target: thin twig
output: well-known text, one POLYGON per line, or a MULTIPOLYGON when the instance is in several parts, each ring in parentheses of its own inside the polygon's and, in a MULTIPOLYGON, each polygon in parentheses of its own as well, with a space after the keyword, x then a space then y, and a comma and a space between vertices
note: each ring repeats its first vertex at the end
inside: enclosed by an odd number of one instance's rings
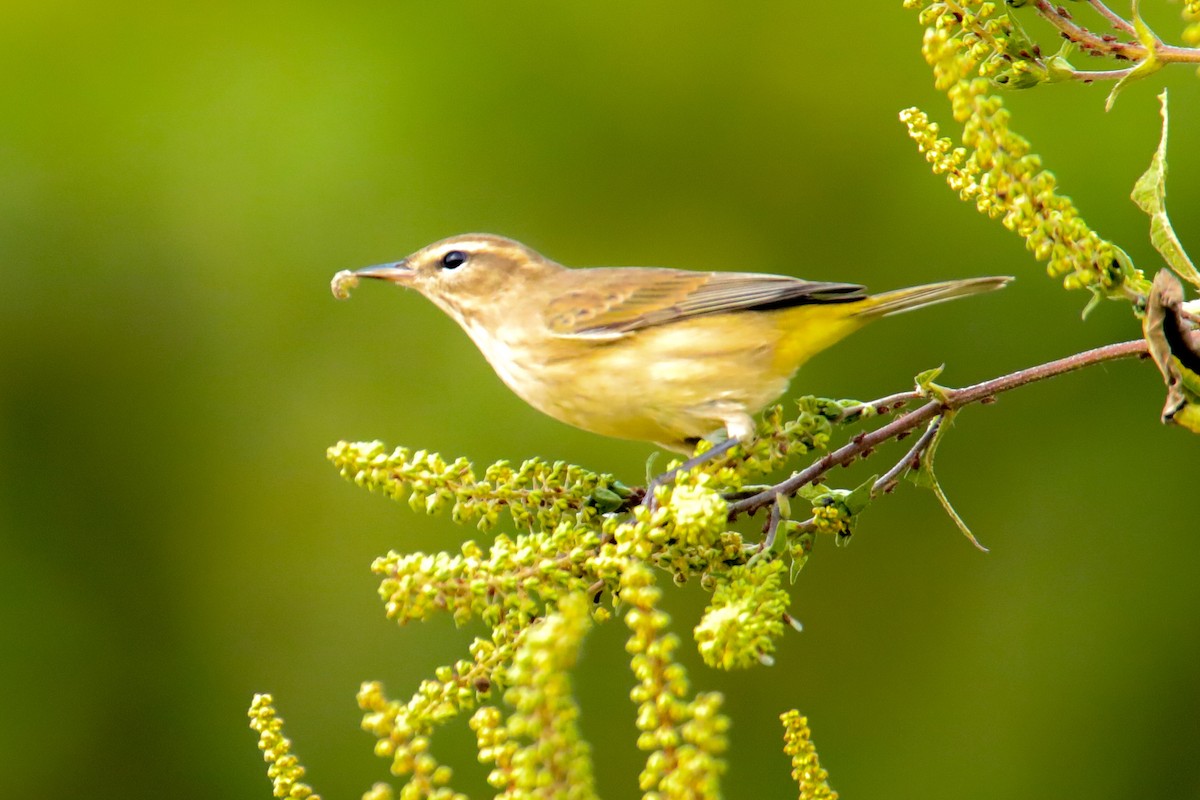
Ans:
MULTIPOLYGON (((1037 11, 1067 39, 1077 44, 1087 52, 1097 55, 1109 55, 1137 62, 1149 57, 1149 50, 1139 42, 1128 42, 1116 41, 1088 30, 1075 22, 1067 15, 1060 13, 1057 6, 1047 0, 1035 0, 1034 5, 1037 11)), ((1200 49, 1167 45, 1156 39, 1153 52, 1159 61, 1169 63, 1200 63, 1200 49)))
POLYGON ((1148 353, 1146 340, 1141 339, 1102 346, 960 389, 948 390, 948 406, 953 410, 1008 390, 1081 369, 1092 365, 1134 356, 1142 356, 1148 353))
POLYGON ((1125 77, 1134 71, 1135 67, 1110 70, 1079 70, 1071 69, 1066 71, 1073 79, 1081 81, 1082 83, 1089 84, 1098 81, 1119 80, 1125 77))
POLYGON ((848 464, 864 453, 893 438, 898 438, 947 411, 955 410, 976 402, 986 401, 998 394, 1015 388, 1097 364, 1128 357, 1147 355, 1147 343, 1140 339, 1100 347, 959 389, 942 389, 942 398, 934 399, 875 430, 861 434, 842 447, 828 453, 787 479, 757 494, 729 504, 729 516, 731 520, 743 513, 752 513, 772 502, 779 495, 792 496, 805 485, 816 482, 833 467, 848 464))
POLYGON ((923 452, 933 439, 945 417, 940 415, 933 418, 926 429, 902 459, 897 462, 890 470, 878 479, 872 487, 871 496, 875 497, 882 493, 889 492, 896 484, 900 476, 909 469, 915 469, 919 467, 919 460, 923 452))
POLYGON ((779 502, 774 502, 772 506, 764 537, 762 541, 761 549, 770 549, 774 543, 782 516, 780 511, 779 502))
POLYGON ((863 413, 868 408, 873 409, 876 414, 885 414, 902 407, 912 401, 921 397, 920 392, 910 390, 889 395, 873 400, 860 403, 843 409, 838 421, 846 420, 863 413))
POLYGON ((1132 36, 1136 36, 1136 31, 1133 25, 1127 20, 1112 10, 1101 0, 1089 0, 1090 5, 1102 16, 1106 18, 1111 24, 1113 28, 1124 32, 1132 36))
POLYGON ((873 448, 884 442, 901 434, 906 433, 944 411, 941 401, 934 400, 871 432, 854 438, 850 443, 821 457, 807 468, 796 473, 787 479, 758 494, 729 505, 730 519, 741 513, 751 513, 772 502, 778 494, 793 495, 806 484, 818 482, 819 478, 834 467, 849 463, 860 455, 862 451, 873 448))

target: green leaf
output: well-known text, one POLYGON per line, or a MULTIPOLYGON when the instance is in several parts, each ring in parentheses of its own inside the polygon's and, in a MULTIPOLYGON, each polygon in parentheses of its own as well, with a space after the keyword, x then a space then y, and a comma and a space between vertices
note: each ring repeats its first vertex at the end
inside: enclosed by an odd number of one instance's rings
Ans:
POLYGON ((1030 62, 1018 61, 1010 68, 997 73, 992 78, 992 82, 1002 88, 1018 90, 1032 88, 1049 81, 1047 70, 1031 67, 1030 62))
POLYGON ((917 388, 924 391, 930 385, 932 385, 932 381, 939 376, 944 370, 944 364, 937 367, 929 369, 917 374, 914 379, 917 388))
POLYGON ((1152 74, 1162 68, 1164 64, 1158 57, 1157 48, 1159 40, 1153 32, 1145 23, 1140 14, 1138 0, 1133 0, 1131 18, 1139 41, 1147 50, 1147 56, 1115 84, 1106 101, 1106 111, 1110 111, 1114 104, 1117 96, 1128 84, 1152 74))
POLYGON ((924 397, 946 402, 948 398, 946 388, 934 383, 934 379, 938 377, 944 370, 944 365, 939 366, 922 372, 914 377, 916 390, 924 397))
POLYGON ((592 505, 601 513, 605 514, 613 512, 621 508, 625 501, 624 497, 608 488, 604 487, 597 487, 592 493, 590 500, 592 505))
POLYGON ((1081 313, 1081 318, 1086 319, 1095 308, 1099 306, 1104 295, 1096 286, 1088 286, 1091 296, 1081 313))
POLYGON ((1075 44, 1069 41, 1064 41, 1058 52, 1046 59, 1045 64, 1048 82, 1058 82, 1073 80, 1077 77, 1077 70, 1068 58, 1075 51, 1075 44))
MULTIPOLYGON (((779 538, 789 542, 792 561, 789 571, 789 580, 791 584, 795 583, 800 572, 807 562, 815 543, 815 534, 811 531, 805 531, 793 537, 790 533, 779 538)), ((790 521, 785 524, 795 526, 799 524, 790 521)))
POLYGON ((813 484, 807 484, 796 491, 796 495, 812 504, 816 503, 817 500, 828 495, 833 491, 827 486, 823 484, 811 485, 813 484))
POLYGON ((786 495, 781 493, 775 495, 775 503, 778 508, 781 519, 791 519, 792 515, 790 501, 786 495))
POLYGON ((995 84, 1008 89, 1021 89, 1030 88, 1043 83, 1073 80, 1078 74, 1067 58, 1075 45, 1066 41, 1057 53, 1045 59, 1030 54, 1039 52, 1037 44, 1026 34, 1017 17, 1011 14, 1006 16, 1011 26, 1010 34, 1003 39, 1003 53, 994 53, 989 59, 1002 59, 1011 66, 994 73, 992 80, 995 84))
POLYGON ((1188 257, 1174 232, 1166 210, 1165 199, 1166 191, 1168 124, 1168 104, 1166 89, 1159 96, 1163 122, 1160 143, 1146 172, 1142 174, 1136 182, 1131 196, 1136 205, 1151 218, 1151 243, 1174 272, 1194 285, 1200 288, 1200 273, 1188 257))
POLYGON ((946 412, 943 416, 937 431, 929 445, 921 455, 921 465, 918 476, 913 479, 920 485, 926 486, 931 489, 943 508, 966 538, 978 549, 987 553, 989 549, 982 545, 969 529, 965 522, 953 507, 941 486, 934 471, 934 460, 937 448, 942 438, 948 429, 953 416, 954 412, 946 412))
POLYGON ((841 499, 849 514, 857 515, 869 505, 872 499, 872 489, 880 475, 874 475, 852 490, 841 499))

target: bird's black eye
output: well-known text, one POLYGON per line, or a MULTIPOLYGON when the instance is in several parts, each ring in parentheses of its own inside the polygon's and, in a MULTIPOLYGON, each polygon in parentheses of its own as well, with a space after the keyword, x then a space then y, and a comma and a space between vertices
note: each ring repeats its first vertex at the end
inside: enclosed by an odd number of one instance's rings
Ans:
POLYGON ((467 254, 462 251, 457 250, 453 250, 446 253, 442 258, 442 266, 446 269, 454 269, 464 264, 468 259, 467 254))

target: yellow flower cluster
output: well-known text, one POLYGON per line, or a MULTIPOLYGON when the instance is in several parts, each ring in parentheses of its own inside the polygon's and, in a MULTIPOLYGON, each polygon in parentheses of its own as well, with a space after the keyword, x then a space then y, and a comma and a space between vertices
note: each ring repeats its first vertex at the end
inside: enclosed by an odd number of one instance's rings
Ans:
POLYGON ((798 783, 800 800, 836 800, 839 794, 828 786, 828 774, 819 764, 817 753, 811 739, 811 732, 806 718, 802 716, 795 709, 780 715, 785 728, 784 738, 785 742, 784 752, 791 757, 793 778, 798 783))
POLYGON ((564 523, 551 532, 513 537, 497 535, 486 555, 474 541, 464 542, 458 555, 441 552, 436 554, 391 552, 373 562, 372 571, 383 577, 379 589, 388 617, 400 623, 427 619, 438 611, 450 611, 459 626, 476 617, 493 626, 503 621, 513 629, 543 613, 544 603, 566 592, 583 590, 596 579, 587 560, 600 545, 600 533, 587 527, 564 523))
POLYGON ((704 466, 704 473, 711 475, 717 484, 731 488, 739 488, 747 478, 772 472, 783 466, 789 459, 817 450, 826 450, 833 433, 832 423, 844 420, 844 408, 858 404, 851 400, 835 400, 810 396, 797 399, 800 414, 790 419, 784 417, 783 405, 777 404, 763 411, 754 440, 704 466))
POLYGON ((627 521, 612 516, 605 519, 602 526, 603 537, 608 541, 590 562, 599 578, 614 589, 629 562, 648 563, 671 572, 677 582, 682 583, 692 576, 703 576, 714 564, 739 563, 747 558, 741 534, 728 529, 726 501, 714 490, 707 487, 711 476, 693 473, 678 475, 678 484, 659 487, 660 506, 653 510, 641 505, 634 509, 627 521))
MULTIPOLYGON (((498 535, 486 551, 473 541, 462 545, 459 553, 390 553, 373 564, 389 617, 403 624, 448 611, 459 624, 478 618, 492 627, 492 640, 476 639, 469 659, 439 669, 406 703, 387 699, 378 683, 365 683, 358 699, 364 712, 363 727, 377 737, 376 754, 391 759, 393 774, 411 776, 400 796, 419 790, 431 796, 451 797, 449 770, 430 755, 430 737, 440 726, 499 690, 516 711, 506 722, 498 709, 481 708, 472 718, 482 758, 492 764, 494 784, 515 796, 535 796, 532 780, 546 780, 546 758, 573 742, 572 756, 554 767, 562 778, 554 786, 578 785, 591 792, 590 762, 576 733, 565 670, 588 617, 608 616, 588 602, 584 591, 606 587, 627 611, 627 622, 646 637, 645 647, 632 657, 645 701, 638 701, 643 746, 654 745, 646 771, 660 798, 690 796, 688 787, 707 787, 701 796, 716 796, 725 721, 716 713, 721 698, 714 694, 687 700, 682 667, 673 662, 678 637, 651 635, 646 622, 665 627, 666 617, 646 603, 658 602, 658 589, 637 585, 656 565, 684 578, 719 564, 724 569, 745 561, 749 554, 738 534, 727 530, 727 505, 706 474, 689 471, 665 489, 659 509, 637 506, 629 515, 563 519, 555 528, 516 536, 498 535), (567 649, 548 650, 552 642, 567 649)), ((404 481, 423 481, 422 491, 436 493, 441 478, 459 481, 451 492, 460 503, 464 487, 475 485, 469 470, 427 454, 391 453, 373 445, 362 448, 374 465, 346 459, 342 470, 353 469, 356 482, 398 495, 404 481)))
POLYGON ((835 534, 842 538, 851 535, 850 523, 852 518, 843 505, 834 502, 826 505, 815 505, 812 510, 815 532, 827 534, 835 534))
MULTIPOLYGON (((567 674, 587 625, 613 615, 599 600, 607 594, 632 631, 628 647, 637 684, 631 694, 638 707, 639 745, 649 753, 641 781, 648 800, 718 796, 727 721, 719 712, 720 694, 690 696, 684 668, 675 660, 680 638, 665 631, 668 619, 657 607, 660 595, 653 576, 661 568, 680 582, 695 577, 716 596, 701 637, 709 658, 729 668, 768 661, 785 617, 786 594, 780 589, 783 551, 761 554, 752 569, 744 566, 754 551, 728 523, 728 503, 721 494, 755 469, 774 469, 791 456, 827 446, 834 423, 850 421, 844 410, 854 402, 805 398, 798 418, 785 421, 779 408, 766 415, 763 438, 744 462, 719 460, 682 473, 658 489, 656 507, 634 502, 630 491, 612 478, 569 465, 530 460, 515 468, 505 461, 489 466, 480 479, 467 459, 447 460, 432 452, 385 448, 380 442, 338 443, 328 456, 345 478, 429 514, 449 510, 453 520, 490 530, 507 516, 518 532, 497 534, 490 543, 464 542, 456 552, 390 552, 373 563, 388 618, 404 624, 448 612, 459 626, 478 619, 491 628, 489 638, 475 638, 468 658, 437 669, 406 701, 389 699, 378 682, 364 683, 358 695, 364 729, 376 736, 375 754, 390 760, 392 774, 409 777, 396 796, 400 798, 458 798, 449 785, 453 773, 431 753, 431 737, 447 722, 471 711, 481 761, 492 765, 492 784, 507 797, 591 797, 594 791, 587 745, 579 738, 567 674), (504 708, 480 704, 499 696, 513 709, 506 719, 504 708)), ((381 782, 369 793, 379 800, 391 800, 393 788, 381 782)))
POLYGON ((711 604, 694 630, 694 637, 703 660, 711 667, 727 670, 747 668, 759 664, 770 664, 776 641, 784 632, 784 619, 789 598, 781 580, 785 565, 781 560, 758 559, 747 564, 738 566, 718 578, 711 604))
POLYGON ((1181 37, 1185 44, 1192 47, 1200 47, 1200 0, 1185 0, 1182 14, 1186 24, 1181 37))
POLYGON ((363 683, 357 697, 360 708, 367 712, 361 726, 378 737, 375 748, 376 755, 392 758, 392 774, 412 776, 400 792, 400 800, 417 800, 424 797, 433 800, 466 800, 463 795, 454 792, 447 786, 453 774, 449 767, 439 764, 430 751, 430 735, 435 720, 453 717, 465 703, 457 703, 445 695, 444 686, 433 681, 425 681, 408 706, 387 700, 378 682, 363 683))
POLYGON ((311 787, 300 780, 305 775, 305 769, 291 752, 291 741, 282 735, 283 719, 277 716, 272 696, 268 694, 255 694, 248 713, 251 728, 259 733, 259 747, 268 765, 268 776, 273 781, 273 797, 297 800, 320 800, 320 795, 314 794, 311 787))
POLYGON ((728 505, 719 492, 702 484, 690 485, 684 484, 675 487, 668 495, 667 507, 673 522, 673 536, 682 547, 690 549, 710 548, 727 528, 728 505))
POLYGON ((719 779, 726 766, 718 756, 725 750, 728 721, 720 712, 721 696, 716 693, 703 693, 688 701, 689 687, 685 669, 673 656, 679 645, 678 636, 664 632, 669 622, 668 616, 657 607, 661 592, 655 584, 654 573, 644 564, 631 564, 621 577, 621 600, 631 607, 624 619, 632 634, 626 645, 637 684, 629 695, 637 705, 638 747, 650 754, 638 781, 644 800, 691 800, 720 797, 719 779))
POLYGON ((1068 197, 1058 193, 1055 176, 1043 168, 1039 156, 1030 152, 1029 142, 1010 129, 1010 114, 999 95, 990 94, 993 79, 1003 70, 1008 78, 1039 67, 1029 52, 1022 49, 1026 42, 1007 15, 998 13, 998 4, 990 2, 924 3, 908 0, 905 7, 921 9, 921 22, 927 26, 921 51, 934 72, 936 87, 948 95, 954 120, 963 126, 962 146, 955 146, 919 108, 906 109, 900 116, 921 153, 964 201, 974 202, 978 210, 1022 237, 1037 260, 1046 261, 1049 275, 1062 278, 1066 288, 1089 288, 1101 296, 1144 296, 1148 284, 1120 249, 1091 230, 1068 197))
POLYGON ((381 442, 340 442, 329 449, 327 455, 343 476, 358 485, 408 502, 413 509, 435 515, 450 506, 454 522, 475 522, 482 531, 494 528, 503 512, 507 512, 518 529, 552 528, 565 520, 588 520, 605 511, 615 510, 629 492, 610 476, 593 473, 572 464, 529 459, 515 469, 505 460, 489 466, 482 481, 477 479, 469 461, 462 457, 449 463, 436 453, 398 448, 389 453, 381 442))
POLYGON ((378 782, 372 786, 372 788, 363 794, 361 800, 394 800, 395 795, 393 787, 389 784, 378 782))
POLYGON ((471 660, 460 660, 452 666, 439 667, 435 672, 435 680, 424 680, 407 703, 391 700, 384 695, 382 686, 377 682, 364 682, 357 696, 359 707, 365 712, 361 727, 377 737, 375 752, 378 756, 392 759, 392 774, 403 775, 420 771, 428 780, 449 780, 449 769, 437 773, 436 764, 428 754, 431 734, 440 726, 477 705, 480 698, 490 696, 493 686, 498 685, 502 688, 506 685, 506 667, 512 662, 514 651, 509 629, 497 626, 491 640, 477 639, 470 646, 471 660))
POLYGON ((564 595, 556 611, 522 631, 508 676, 510 687, 504 694, 505 703, 514 709, 506 721, 495 707, 482 707, 472 716, 471 727, 476 732, 480 762, 494 765, 488 779, 491 786, 502 791, 501 797, 570 800, 594 800, 590 747, 581 739, 576 721, 580 711, 573 698, 569 672, 574 665, 584 636, 590 626, 588 602, 582 594, 564 595))

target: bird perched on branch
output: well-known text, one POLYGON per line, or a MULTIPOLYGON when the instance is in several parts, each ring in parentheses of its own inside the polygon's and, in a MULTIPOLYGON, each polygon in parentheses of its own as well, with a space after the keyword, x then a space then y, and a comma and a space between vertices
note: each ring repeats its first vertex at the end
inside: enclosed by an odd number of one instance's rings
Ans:
POLYGON ((397 262, 337 273, 331 287, 343 299, 359 278, 379 279, 419 291, 457 322, 468 334, 503 381, 527 403, 558 420, 601 435, 652 442, 672 451, 690 453, 700 439, 724 432, 732 440, 746 442, 754 437, 753 415, 784 393, 797 369, 808 359, 874 319, 1004 287, 1010 277, 982 277, 936 283, 869 295, 857 284, 808 281, 780 275, 635 267, 567 268, 510 239, 488 234, 465 234, 436 242, 397 262))

